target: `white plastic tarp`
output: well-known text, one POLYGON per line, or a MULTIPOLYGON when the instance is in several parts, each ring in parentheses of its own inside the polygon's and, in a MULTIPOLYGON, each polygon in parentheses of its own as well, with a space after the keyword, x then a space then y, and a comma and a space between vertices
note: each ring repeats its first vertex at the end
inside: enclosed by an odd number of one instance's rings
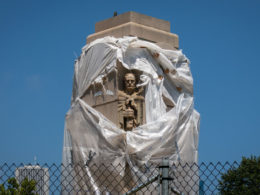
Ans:
MULTIPOLYGON (((197 163, 198 153, 199 113, 194 109, 193 94, 193 81, 189 66, 189 61, 180 50, 165 50, 153 43, 141 40, 135 37, 128 37, 120 38, 106 37, 97 40, 85 46, 79 59, 75 63, 73 91, 71 106, 66 116, 64 135, 63 162, 65 166, 78 163, 86 164, 95 163, 104 163, 109 162, 115 165, 127 163, 132 169, 138 172, 138 166, 148 163, 159 163, 163 157, 168 157, 171 165, 178 162, 197 163), (117 69, 117 61, 121 62, 124 68, 131 70, 138 70, 142 72, 138 86, 145 86, 145 94, 146 124, 137 127, 131 131, 125 131, 109 120, 103 115, 89 105, 81 98, 87 89, 94 83, 98 82, 102 84, 102 78, 112 71, 117 69), (175 106, 167 112, 163 96, 168 98, 175 106)), ((82 185, 86 185, 86 192, 90 188, 98 194, 102 192, 98 182, 94 181, 93 171, 90 166, 86 166, 85 171, 88 178, 87 181, 80 181, 82 185)), ((115 193, 121 193, 115 189, 113 189, 115 193)), ((113 193, 107 189, 108 193, 113 193)))

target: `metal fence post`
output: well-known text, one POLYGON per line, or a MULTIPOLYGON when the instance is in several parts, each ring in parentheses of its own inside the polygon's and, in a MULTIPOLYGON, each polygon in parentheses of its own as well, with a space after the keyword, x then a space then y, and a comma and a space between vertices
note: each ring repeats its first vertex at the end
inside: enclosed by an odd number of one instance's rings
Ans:
POLYGON ((167 158, 163 158, 160 168, 161 168, 161 191, 162 195, 169 195, 169 162, 167 158))

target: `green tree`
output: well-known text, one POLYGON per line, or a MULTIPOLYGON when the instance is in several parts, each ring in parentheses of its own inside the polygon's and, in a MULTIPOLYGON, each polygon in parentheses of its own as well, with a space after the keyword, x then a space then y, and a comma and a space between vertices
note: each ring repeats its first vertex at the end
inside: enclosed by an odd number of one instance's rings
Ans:
POLYGON ((33 192, 36 190, 36 182, 33 180, 28 180, 28 178, 26 178, 22 181, 20 185, 18 183, 16 179, 14 178, 9 178, 7 181, 7 188, 6 190, 4 184, 0 184, 0 195, 37 195, 37 194, 33 192))
POLYGON ((219 182, 219 188, 220 194, 225 195, 260 195, 260 157, 251 156, 250 158, 243 157, 241 162, 239 166, 236 168, 230 168, 226 173, 221 176, 221 180, 219 182))

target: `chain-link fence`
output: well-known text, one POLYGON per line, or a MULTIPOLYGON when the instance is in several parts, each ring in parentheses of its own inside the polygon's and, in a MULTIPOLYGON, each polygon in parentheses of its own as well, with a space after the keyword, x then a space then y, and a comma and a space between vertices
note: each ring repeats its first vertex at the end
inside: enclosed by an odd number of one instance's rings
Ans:
POLYGON ((113 165, 108 163, 98 164, 93 164, 88 166, 74 165, 65 166, 63 165, 50 164, 36 165, 14 164, 0 164, 0 183, 5 189, 8 188, 8 179, 15 178, 18 183, 20 183, 26 178, 29 180, 34 180, 36 183, 36 189, 34 192, 40 195, 45 194, 117 194, 161 194, 163 189, 162 184, 167 187, 167 194, 196 194, 200 195, 213 194, 219 194, 219 182, 222 174, 226 173, 228 169, 238 167, 238 163, 220 163, 216 163, 186 164, 170 165, 170 166, 161 164, 157 165, 152 164, 132 167, 126 164, 113 165))

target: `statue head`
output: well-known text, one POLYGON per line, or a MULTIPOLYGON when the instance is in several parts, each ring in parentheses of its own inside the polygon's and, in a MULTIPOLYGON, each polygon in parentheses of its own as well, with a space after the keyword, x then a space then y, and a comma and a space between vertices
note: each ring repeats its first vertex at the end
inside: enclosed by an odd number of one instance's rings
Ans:
POLYGON ((126 73, 124 79, 125 88, 126 92, 130 94, 133 93, 136 88, 136 79, 134 74, 132 73, 126 73))
POLYGON ((126 122, 125 126, 125 130, 127 131, 131 131, 135 126, 134 118, 126 118, 125 124, 126 122))

